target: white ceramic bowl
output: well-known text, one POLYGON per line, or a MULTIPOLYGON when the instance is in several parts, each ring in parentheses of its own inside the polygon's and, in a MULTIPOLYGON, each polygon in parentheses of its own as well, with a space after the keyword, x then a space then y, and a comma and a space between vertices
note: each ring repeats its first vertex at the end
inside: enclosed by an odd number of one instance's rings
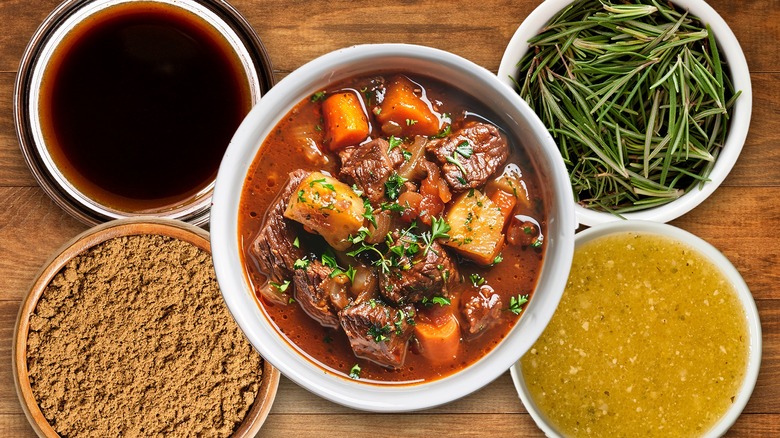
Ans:
MULTIPOLYGON (((622 214, 624 218, 668 222, 688 212, 702 202, 714 192, 725 179, 734 165, 741 151, 748 133, 752 109, 752 90, 749 70, 744 54, 736 37, 724 19, 708 4, 702 0, 674 0, 673 3, 689 11, 711 27, 719 46, 721 58, 728 62, 734 89, 743 91, 734 107, 728 134, 727 140, 709 176, 710 180, 701 187, 697 186, 681 197, 667 204, 646 210, 622 214)), ((521 23, 508 44, 502 58, 498 72, 499 79, 509 86, 514 88, 513 78, 517 73, 517 63, 528 50, 527 41, 541 32, 545 25, 560 11, 572 2, 571 0, 547 0, 542 3, 521 23)), ((575 209, 579 223, 590 226, 619 219, 615 215, 586 208, 576 204, 575 209)))
MULTIPOLYGON (((740 301, 746 318, 749 337, 749 357, 743 382, 736 397, 728 410, 714 426, 704 434, 704 438, 713 438, 721 436, 734 424, 750 398, 758 377, 762 354, 762 331, 758 312, 752 295, 747 285, 737 270, 719 250, 704 240, 686 231, 671 225, 649 221, 634 220, 601 224, 577 233, 575 241, 575 251, 584 244, 608 235, 631 232, 664 236, 687 245, 711 261, 733 285, 740 301)), ((519 362, 511 367, 511 374, 517 391, 525 407, 540 429, 549 437, 561 437, 561 435, 540 410, 532 398, 524 380, 519 362)))
POLYGON ((449 402, 479 389, 507 370, 533 343, 543 330, 558 304, 571 264, 576 219, 570 200, 572 195, 563 162, 549 133, 529 107, 516 94, 511 92, 489 71, 453 54, 426 47, 400 44, 358 45, 329 53, 297 69, 271 89, 241 124, 226 152, 217 177, 211 216, 211 234, 214 263, 221 289, 231 312, 253 345, 288 378, 318 395, 343 405, 367 411, 397 412, 423 409, 449 402), (247 279, 241 257, 237 219, 240 196, 249 167, 269 132, 293 106, 329 84, 355 75, 389 69, 423 73, 454 85, 487 102, 501 118, 500 123, 510 134, 518 137, 536 160, 541 179, 549 190, 548 217, 548 245, 537 288, 521 318, 502 343, 480 361, 448 378, 415 385, 377 385, 340 377, 324 370, 298 353, 276 330, 258 303, 247 279))

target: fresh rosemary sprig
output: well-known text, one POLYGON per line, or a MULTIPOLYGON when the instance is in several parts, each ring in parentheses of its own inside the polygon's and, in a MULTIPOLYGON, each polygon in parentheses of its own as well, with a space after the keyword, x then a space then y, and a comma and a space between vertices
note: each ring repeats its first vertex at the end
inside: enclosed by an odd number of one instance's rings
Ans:
POLYGON ((515 81, 519 93, 538 114, 556 140, 569 172, 576 199, 584 207, 619 214, 658 206, 676 199, 697 185, 705 183, 726 138, 730 111, 740 92, 735 92, 724 68, 711 29, 687 13, 655 0, 635 0, 630 4, 615 4, 598 0, 578 0, 562 11, 535 37, 529 40, 530 51, 518 64, 519 72, 515 81))

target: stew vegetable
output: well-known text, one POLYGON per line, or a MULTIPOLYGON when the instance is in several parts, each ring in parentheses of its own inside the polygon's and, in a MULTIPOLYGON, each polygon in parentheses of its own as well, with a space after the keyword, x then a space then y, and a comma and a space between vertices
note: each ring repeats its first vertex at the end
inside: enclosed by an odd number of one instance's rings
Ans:
POLYGON ((314 362, 335 373, 372 382, 418 382, 444 377, 478 360, 496 346, 512 328, 533 291, 544 256, 546 221, 543 191, 531 160, 516 139, 508 138, 490 109, 464 92, 434 78, 397 72, 380 72, 373 75, 355 77, 328 87, 296 105, 278 124, 265 141, 253 163, 242 194, 239 226, 247 275, 255 289, 258 302, 290 344, 314 362))

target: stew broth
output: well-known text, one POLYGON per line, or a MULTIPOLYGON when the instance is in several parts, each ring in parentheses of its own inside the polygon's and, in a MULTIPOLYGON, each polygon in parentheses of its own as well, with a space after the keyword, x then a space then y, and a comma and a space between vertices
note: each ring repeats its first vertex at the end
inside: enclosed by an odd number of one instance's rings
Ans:
MULTIPOLYGON (((547 228, 544 192, 530 157, 516 138, 507 138, 509 145, 509 157, 491 178, 507 173, 518 176, 520 185, 514 188, 514 195, 520 200, 512 213, 517 219, 536 224, 538 229, 525 225, 524 232, 536 236, 532 242, 504 244, 499 254, 489 266, 482 266, 455 252, 446 250, 456 263, 458 274, 449 292, 450 305, 457 309, 460 295, 480 285, 489 285, 500 297, 502 304, 496 324, 492 328, 473 334, 462 332, 458 353, 453 359, 432 360, 419 352, 419 346, 413 335, 402 367, 392 368, 356 356, 343 329, 325 327, 310 317, 292 298, 293 283, 284 287, 291 299, 286 302, 271 301, 261 291, 269 279, 258 260, 253 244, 268 218, 267 213, 288 180, 288 174, 297 169, 338 175, 341 164, 339 155, 328 148, 328 134, 323 127, 322 98, 344 90, 362 96, 371 131, 363 144, 373 138, 384 137, 382 125, 377 122, 376 103, 385 96, 367 93, 378 77, 390 78, 399 72, 381 72, 376 75, 358 77, 333 85, 298 104, 277 125, 264 142, 252 164, 241 196, 239 216, 239 236, 246 273, 256 292, 259 304, 287 340, 302 354, 320 366, 337 374, 356 378, 354 371, 358 366, 360 381, 407 383, 434 380, 451 374, 479 360, 499 344, 519 319, 522 302, 511 304, 517 298, 526 298, 533 293, 543 261, 545 249, 544 238, 547 228)), ((420 93, 443 120, 442 132, 452 132, 472 122, 495 124, 500 119, 474 98, 436 79, 417 75, 410 77, 420 93)), ((418 319, 439 307, 417 303, 418 319)), ((310 246, 311 235, 304 232, 299 243, 310 246)), ((464 318, 460 312, 455 312, 462 327, 464 318)), ((402 148, 413 141, 408 137, 402 148)), ((421 223, 417 229, 428 229, 421 223)), ((475 192, 464 191, 464 196, 475 192)))

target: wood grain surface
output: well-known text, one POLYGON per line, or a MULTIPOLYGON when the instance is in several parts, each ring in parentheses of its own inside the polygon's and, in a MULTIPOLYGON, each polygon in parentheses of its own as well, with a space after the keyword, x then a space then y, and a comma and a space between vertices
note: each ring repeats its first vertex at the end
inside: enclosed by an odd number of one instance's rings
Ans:
MULTIPOLYGON (((755 391, 742 416, 728 433, 729 437, 780 437, 780 231, 780 49, 780 0, 708 1, 728 22, 744 49, 751 72, 754 96, 751 128, 742 155, 725 183, 704 204, 672 223, 707 240, 723 252, 740 271, 754 294, 762 321, 764 349, 761 371, 755 391)), ((269 53, 277 80, 315 57, 341 47, 363 43, 399 42, 420 44, 448 50, 496 72, 505 46, 519 23, 541 2, 537 0, 422 1, 308 0, 232 0, 232 4, 245 15, 263 41, 269 53)), ((12 109, 13 86, 20 58, 34 30, 59 1, 55 0, 1 0, 0 5, 0 223, 0 364, 0 414, 0 437, 30 437, 35 435, 25 418, 14 389, 10 363, 13 329, 19 307, 37 272, 56 249, 87 227, 58 208, 39 188, 22 159, 15 132, 12 109)), ((431 436, 454 435, 477 436, 542 436, 516 395, 508 372, 481 390, 453 403, 427 411, 398 415, 363 413, 324 401, 282 377, 276 401, 260 436, 431 436)))

